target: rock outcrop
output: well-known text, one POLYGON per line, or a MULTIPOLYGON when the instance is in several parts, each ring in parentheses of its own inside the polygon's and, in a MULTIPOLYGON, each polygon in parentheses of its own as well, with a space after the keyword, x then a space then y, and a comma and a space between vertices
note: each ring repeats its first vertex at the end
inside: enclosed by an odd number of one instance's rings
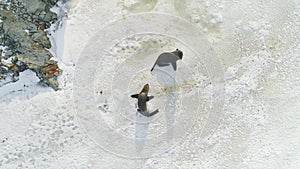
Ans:
POLYGON ((45 31, 47 29, 58 20, 56 13, 49 10, 55 5, 56 5, 58 0, 2 0, 0 3, 0 43, 1 47, 0 50, 1 55, 0 60, 0 87, 8 83, 13 82, 18 80, 19 73, 27 69, 30 69, 34 71, 40 79, 42 83, 44 83, 56 90, 58 89, 58 85, 57 78, 61 72, 56 61, 50 59, 54 56, 48 51, 51 47, 51 43, 45 31))

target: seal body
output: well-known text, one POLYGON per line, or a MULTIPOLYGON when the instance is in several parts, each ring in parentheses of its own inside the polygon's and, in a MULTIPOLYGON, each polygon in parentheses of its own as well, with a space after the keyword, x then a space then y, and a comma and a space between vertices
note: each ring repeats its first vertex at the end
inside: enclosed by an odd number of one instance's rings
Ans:
POLYGON ((147 107, 146 103, 148 99, 149 101, 147 94, 144 92, 143 92, 139 94, 138 97, 138 107, 140 111, 146 112, 147 111, 147 107))
POLYGON ((155 97, 153 96, 148 96, 149 88, 149 84, 145 84, 143 88, 139 94, 135 94, 130 96, 133 98, 137 98, 138 100, 138 108, 137 110, 142 114, 147 117, 155 115, 157 112, 158 114, 158 110, 157 108, 154 112, 150 113, 147 109, 147 102, 155 97))
POLYGON ((161 67, 167 66, 171 64, 175 72, 177 70, 177 66, 176 61, 178 60, 182 60, 183 56, 183 52, 178 49, 174 50, 176 51, 170 52, 166 52, 159 55, 156 61, 151 70, 152 72, 154 68, 157 65, 161 67))

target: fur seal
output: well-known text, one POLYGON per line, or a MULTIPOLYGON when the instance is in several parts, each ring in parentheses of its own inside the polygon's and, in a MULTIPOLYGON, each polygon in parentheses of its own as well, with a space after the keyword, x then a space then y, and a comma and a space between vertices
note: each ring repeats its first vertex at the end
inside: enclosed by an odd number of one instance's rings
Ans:
POLYGON ((183 57, 183 52, 178 49, 174 50, 176 51, 170 52, 166 52, 159 55, 156 61, 151 70, 152 72, 154 68, 157 65, 161 67, 167 66, 171 64, 172 64, 174 71, 178 70, 177 69, 177 66, 176 61, 180 59, 181 61, 183 57))
POLYGON ((154 115, 159 112, 158 109, 157 109, 151 113, 147 110, 147 105, 146 103, 155 97, 153 96, 148 96, 149 88, 149 84, 145 84, 143 87, 143 88, 139 94, 134 94, 130 96, 133 98, 137 98, 138 100, 138 107, 137 111, 138 111, 143 115, 149 117, 154 115))

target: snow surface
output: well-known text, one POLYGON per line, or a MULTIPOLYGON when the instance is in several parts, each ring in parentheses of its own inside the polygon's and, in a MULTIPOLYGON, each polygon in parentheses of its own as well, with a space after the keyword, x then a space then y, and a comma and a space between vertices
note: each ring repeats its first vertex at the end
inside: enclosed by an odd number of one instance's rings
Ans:
POLYGON ((197 0, 175 1, 155 0, 146 1, 126 0, 117 0, 102 2, 95 0, 73 0, 70 6, 68 18, 63 20, 63 28, 53 35, 52 43, 58 44, 53 49, 63 73, 59 79, 61 90, 56 92, 39 86, 31 71, 22 72, 19 82, 1 87, 0 117, 0 168, 173 168, 296 168, 300 168, 300 97, 300 36, 299 29, 300 2, 296 0, 292 1, 221 1, 197 0), (136 100, 128 97, 132 94, 139 92, 145 83, 150 83, 150 94, 156 96, 148 104, 150 110, 159 108, 160 112, 152 118, 146 118, 136 113, 136 100), (178 69, 176 73, 169 67, 160 68, 156 67, 153 73, 149 71, 160 52, 171 51, 177 48, 181 49, 184 53, 183 61, 177 61, 178 69), (31 87, 17 91, 24 84, 31 87), (154 16, 143 12, 160 12, 154 16), (201 42, 192 40, 196 38, 202 38, 201 42), (197 30, 204 32, 196 35, 197 30), (184 21, 174 16, 186 19, 184 21))

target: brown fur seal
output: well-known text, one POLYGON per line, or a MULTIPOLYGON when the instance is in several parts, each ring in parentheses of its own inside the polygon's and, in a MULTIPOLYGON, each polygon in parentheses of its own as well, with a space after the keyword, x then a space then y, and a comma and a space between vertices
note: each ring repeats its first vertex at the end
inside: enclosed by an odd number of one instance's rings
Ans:
POLYGON ((133 98, 137 98, 138 100, 138 108, 137 110, 143 115, 149 117, 154 115, 159 112, 157 108, 154 112, 150 113, 149 112, 147 109, 147 105, 146 103, 150 100, 154 98, 154 96, 148 96, 149 88, 149 84, 145 84, 143 88, 139 94, 135 94, 130 96, 133 98))
POLYGON ((157 59, 151 70, 152 72, 154 68, 157 65, 161 67, 167 66, 171 64, 172 64, 174 71, 178 70, 177 69, 177 66, 176 61, 178 60, 182 60, 183 56, 183 52, 177 49, 176 50, 172 52, 168 52, 160 54, 157 59))

